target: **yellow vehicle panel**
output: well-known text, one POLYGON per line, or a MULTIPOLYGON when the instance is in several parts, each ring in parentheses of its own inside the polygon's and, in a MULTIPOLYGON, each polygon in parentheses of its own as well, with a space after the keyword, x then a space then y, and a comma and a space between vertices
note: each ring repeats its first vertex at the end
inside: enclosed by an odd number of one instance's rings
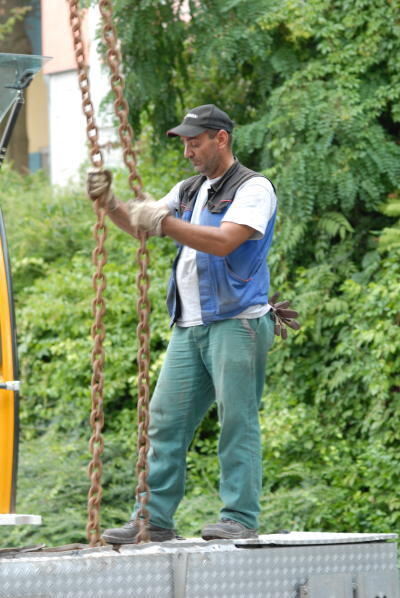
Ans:
MULTIPOLYGON (((18 446, 18 392, 0 389, 0 513, 10 513, 15 511, 15 500, 18 446)), ((18 363, 17 358, 15 324, 11 277, 5 232, 2 215, 0 209, 0 382, 16 380, 18 375, 18 363)))

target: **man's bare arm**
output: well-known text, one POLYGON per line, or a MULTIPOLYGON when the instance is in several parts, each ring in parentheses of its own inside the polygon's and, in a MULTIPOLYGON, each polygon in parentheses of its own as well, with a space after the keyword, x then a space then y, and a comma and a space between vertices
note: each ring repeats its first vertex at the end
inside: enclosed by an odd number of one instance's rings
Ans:
POLYGON ((196 250, 223 257, 230 253, 251 237, 254 232, 252 228, 247 226, 229 222, 224 222, 218 227, 199 225, 192 224, 170 216, 166 216, 162 221, 162 228, 163 234, 168 236, 181 243, 196 250))

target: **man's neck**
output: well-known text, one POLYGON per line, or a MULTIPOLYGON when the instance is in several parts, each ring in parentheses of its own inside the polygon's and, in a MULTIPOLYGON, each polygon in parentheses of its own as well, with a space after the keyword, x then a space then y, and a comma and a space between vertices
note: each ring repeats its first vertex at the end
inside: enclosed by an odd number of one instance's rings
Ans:
POLYGON ((207 175, 208 180, 212 180, 218 178, 224 175, 234 163, 235 159, 233 155, 231 155, 225 160, 221 161, 221 162, 211 175, 207 175))

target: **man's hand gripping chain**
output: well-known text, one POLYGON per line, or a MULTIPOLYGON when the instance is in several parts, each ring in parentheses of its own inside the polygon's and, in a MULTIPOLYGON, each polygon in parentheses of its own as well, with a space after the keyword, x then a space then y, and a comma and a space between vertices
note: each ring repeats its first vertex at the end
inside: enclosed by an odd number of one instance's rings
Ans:
POLYGON ((114 211, 117 207, 117 200, 111 188, 112 178, 112 173, 108 170, 100 170, 94 169, 87 172, 87 192, 91 200, 94 201, 98 200, 101 207, 105 209, 107 213, 114 211))
POLYGON ((151 235, 162 236, 162 222, 164 218, 170 214, 169 210, 165 203, 148 198, 149 196, 140 201, 135 200, 131 200, 128 204, 131 225, 138 229, 146 232, 151 235))
POLYGON ((275 335, 282 336, 282 340, 287 338, 287 326, 297 331, 300 327, 299 322, 293 318, 298 318, 298 312, 288 308, 291 302, 287 301, 276 302, 279 296, 279 293, 275 293, 272 298, 268 299, 271 306, 275 322, 275 335))

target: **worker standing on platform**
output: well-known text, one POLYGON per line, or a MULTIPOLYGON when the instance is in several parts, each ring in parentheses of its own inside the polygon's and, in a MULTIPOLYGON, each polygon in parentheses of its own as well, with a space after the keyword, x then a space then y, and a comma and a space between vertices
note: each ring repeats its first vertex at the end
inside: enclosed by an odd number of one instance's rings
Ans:
MULTIPOLYGON (((241 165, 232 153, 232 121, 226 113, 211 103, 190 110, 180 125, 168 131, 168 136, 180 136, 185 154, 199 174, 180 182, 162 199, 124 202, 117 200, 111 189, 109 173, 102 172, 88 177, 88 192, 93 200, 103 195, 105 208, 113 223, 136 237, 139 230, 170 237, 178 243, 178 252, 172 268, 167 300, 173 332, 150 406, 149 438, 150 442, 148 483, 152 494, 147 507, 150 515, 148 530, 151 541, 159 542, 176 538, 173 516, 184 494, 187 451, 197 427, 212 404, 216 401, 220 425, 218 452, 220 467, 220 496, 223 504, 218 522, 206 525, 201 532, 204 539, 229 539, 257 537, 262 473, 261 445, 258 413, 265 377, 266 357, 274 339, 274 326, 268 302, 269 274, 266 259, 272 241, 277 202, 273 186, 265 177, 241 165)), ((135 519, 137 506, 130 521, 120 528, 106 530, 102 536, 110 544, 134 543, 140 527, 135 519)))

